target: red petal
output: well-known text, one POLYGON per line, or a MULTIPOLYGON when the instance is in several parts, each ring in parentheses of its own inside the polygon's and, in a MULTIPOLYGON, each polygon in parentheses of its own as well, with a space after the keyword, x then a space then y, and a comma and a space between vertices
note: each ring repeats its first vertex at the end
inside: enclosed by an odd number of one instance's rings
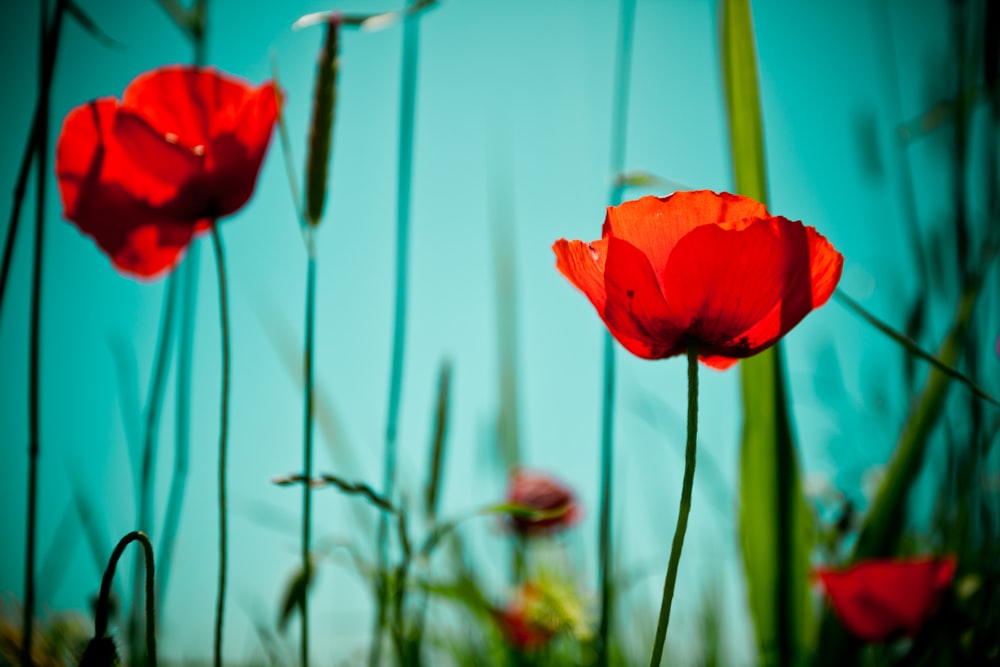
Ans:
POLYGON ((192 234, 191 226, 170 216, 159 207, 152 206, 145 198, 163 199, 177 186, 161 181, 160 175, 151 173, 131 159, 118 141, 115 129, 118 108, 114 99, 102 99, 74 109, 65 120, 56 149, 56 172, 66 218, 75 223, 82 232, 93 237, 120 270, 146 277, 154 276, 175 265, 192 234), (148 228, 163 227, 153 235, 148 228))
POLYGON ((188 66, 168 66, 149 71, 135 78, 124 91, 122 106, 142 115, 161 135, 173 134, 188 148, 208 145, 213 137, 222 132, 233 132, 237 121, 236 115, 251 86, 247 83, 220 73, 214 69, 188 66))
POLYGON ((604 283, 604 273, 607 245, 607 240, 598 241, 588 244, 578 240, 570 241, 561 238, 552 246, 557 258, 556 268, 575 286, 587 296, 599 313, 603 314, 606 297, 604 283))
POLYGON ((815 230, 779 216, 729 228, 714 225, 700 227, 688 233, 677 244, 664 271, 665 295, 670 306, 691 320, 690 331, 709 355, 740 358, 752 355, 772 345, 812 310, 827 300, 838 282, 842 267, 842 256, 815 230))
POLYGON ((613 336, 635 355, 649 359, 659 359, 684 352, 684 335, 688 323, 665 301, 657 280, 649 261, 643 253, 632 244, 610 236, 604 276, 606 299, 603 317, 613 336))
POLYGON ((191 225, 166 222, 161 222, 126 230, 119 230, 120 234, 113 238, 108 233, 97 241, 111 257, 113 264, 120 270, 128 275, 146 278, 157 278, 171 270, 178 264, 191 241, 194 229, 191 225))
POLYGON ((726 370, 736 364, 740 360, 737 358, 709 355, 698 355, 701 362, 710 367, 717 370, 726 370))
POLYGON ((666 286, 663 273, 671 252, 681 238, 694 229, 706 225, 734 224, 744 220, 770 217, 765 207, 752 199, 727 193, 717 194, 711 191, 696 191, 692 192, 677 192, 664 198, 648 196, 613 207, 609 207, 603 229, 604 236, 612 236, 629 242, 645 254, 660 282, 661 289, 665 292, 666 286))
POLYGON ((901 633, 914 635, 933 614, 954 576, 957 564, 953 556, 942 559, 889 560, 874 560, 863 562, 845 571, 821 570, 816 572, 827 592, 832 607, 844 626, 855 635, 867 641, 883 641, 901 633))
POLYGON ((203 215, 206 205, 204 196, 191 196, 191 187, 202 175, 204 167, 204 157, 178 144, 167 141, 141 117, 130 111, 119 109, 114 120, 114 137, 121 149, 129 158, 128 168, 109 175, 109 179, 128 185, 129 190, 152 206, 161 208, 172 217, 180 219, 194 219, 203 215))
POLYGON ((278 93, 272 82, 248 92, 235 116, 237 122, 230 132, 221 132, 213 137, 210 152, 209 176, 217 194, 215 208, 217 216, 227 215, 241 208, 251 196, 255 183, 272 135, 278 112, 278 93))

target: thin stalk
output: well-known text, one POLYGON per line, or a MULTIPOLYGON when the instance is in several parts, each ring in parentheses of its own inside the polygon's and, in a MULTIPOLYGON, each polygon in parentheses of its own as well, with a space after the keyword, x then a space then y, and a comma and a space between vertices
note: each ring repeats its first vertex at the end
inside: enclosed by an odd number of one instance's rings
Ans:
POLYGON ((222 370, 220 414, 220 435, 218 469, 219 538, 219 572, 214 637, 214 667, 222 667, 222 642, 227 574, 227 531, 226 478, 229 398, 230 368, 230 336, 224 251, 217 221, 212 221, 211 232, 218 276, 222 359, 222 370))
POLYGON ((111 589, 117 564, 127 546, 135 540, 141 543, 145 559, 145 566, 146 654, 148 666, 157 667, 155 620, 155 569, 153 549, 149 537, 139 531, 133 531, 121 539, 113 551, 103 577, 95 614, 95 640, 107 637, 111 589))
MULTIPOLYGON (((2 262, 0 262, 0 314, 2 310, 13 252, 13 248, 19 226, 21 208, 26 194, 27 182, 33 157, 37 151, 38 138, 42 123, 42 90, 47 95, 51 88, 63 17, 67 3, 61 0, 57 4, 51 27, 48 30, 48 34, 43 36, 39 98, 34 109, 29 137, 22 156, 14 189, 13 202, 4 243, 2 262)), ((43 33, 47 22, 43 15, 42 24, 43 33)))
MULTIPOLYGON (((40 353, 41 333, 40 328, 46 183, 48 179, 48 127, 50 104, 51 71, 55 56, 55 46, 48 33, 48 14, 46 1, 40 4, 40 57, 38 115, 35 138, 35 147, 37 154, 35 237, 32 282, 31 321, 29 360, 29 406, 28 485, 24 601, 21 652, 21 664, 30 667, 33 663, 31 652, 33 635, 33 621, 35 602, 35 566, 38 484, 38 461, 40 454, 40 353)), ((57 6, 56 21, 60 21, 65 2, 60 1, 57 6)))
POLYGON ((664 647, 678 567, 690 510, 696 458, 698 403, 698 355, 695 343, 689 343, 687 358, 688 362, 688 418, 687 439, 685 453, 685 464, 679 513, 666 575, 661 606, 650 665, 656 667, 660 665, 664 647))
POLYGON ((190 436, 190 393, 195 321, 200 256, 198 240, 194 240, 189 247, 184 261, 183 274, 174 273, 182 283, 182 298, 178 336, 177 366, 175 407, 175 439, 174 468, 166 507, 159 553, 161 562, 157 598, 162 606, 167 591, 175 541, 178 528, 186 485, 190 436))
MULTIPOLYGON (((412 179, 413 144, 419 28, 419 15, 408 11, 403 20, 403 34, 398 171, 397 176, 397 212, 396 276, 394 324, 387 420, 383 483, 383 494, 391 500, 394 494, 398 420, 400 409, 404 352, 407 295, 406 290, 411 187, 412 179)), ((386 619, 386 607, 388 594, 385 575, 389 557, 387 516, 381 515, 379 521, 377 541, 378 559, 376 574, 377 607, 372 648, 369 657, 369 664, 374 667, 380 664, 381 638, 386 619)), ((409 0, 406 7, 411 8, 415 0, 409 0)))
POLYGON ((27 144, 23 153, 14 190, 13 202, 4 243, 2 262, 0 266, 0 314, 2 310, 14 245, 19 227, 20 213, 26 192, 29 173, 36 147, 39 124, 39 110, 36 106, 32 119, 32 124, 27 144))
MULTIPOLYGON (((314 351, 316 262, 313 241, 313 230, 310 226, 307 231, 308 265, 307 272, 304 367, 304 426, 303 473, 306 480, 312 480, 313 442, 313 417, 314 351)), ((301 554, 303 572, 307 583, 310 579, 311 562, 310 553, 312 498, 312 484, 307 482, 302 485, 303 489, 303 516, 301 554)), ((309 663, 308 656, 309 639, 308 630, 308 590, 301 597, 301 631, 300 658, 302 667, 307 667, 309 663)))
MULTIPOLYGON (((167 291, 164 299, 153 373, 147 401, 143 454, 140 477, 140 500, 138 514, 138 528, 148 535, 152 533, 155 477, 153 473, 160 413, 162 405, 173 338, 177 284, 177 279, 173 273, 168 280, 167 291)), ((139 597, 142 585, 142 571, 137 563, 134 571, 132 612, 129 622, 129 635, 130 647, 135 646, 135 637, 138 631, 138 608, 135 602, 139 597)))
MULTIPOLYGON (((605 667, 608 663, 608 646, 613 614, 612 563, 613 554, 612 541, 613 463, 613 428, 615 381, 615 353, 614 342, 609 332, 604 333, 604 376, 602 410, 600 499, 599 504, 599 556, 598 571, 600 591, 600 615, 597 640, 595 645, 598 667, 605 667)), ((609 197, 611 206, 621 204, 625 184, 620 176, 624 168, 629 89, 636 0, 621 0, 619 32, 617 47, 612 127, 611 160, 613 183, 609 197)))

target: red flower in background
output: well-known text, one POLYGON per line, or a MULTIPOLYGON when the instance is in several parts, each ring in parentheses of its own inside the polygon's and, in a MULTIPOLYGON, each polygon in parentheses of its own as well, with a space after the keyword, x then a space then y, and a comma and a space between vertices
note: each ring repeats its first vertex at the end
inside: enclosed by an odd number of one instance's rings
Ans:
POLYGON ((822 583, 834 611, 845 628, 860 639, 871 642, 880 642, 901 634, 914 635, 934 613, 955 575, 957 563, 953 556, 940 559, 928 558, 905 560, 868 560, 842 571, 827 569, 817 570, 816 575, 822 583))
POLYGON ((526 652, 533 651, 549 643, 557 632, 537 618, 542 602, 542 593, 530 583, 521 586, 513 600, 503 609, 490 609, 491 613, 505 641, 519 650, 526 652))
POLYGON ((576 523, 580 517, 580 511, 576 500, 571 490, 559 482, 542 473, 521 469, 511 474, 507 494, 507 502, 527 508, 541 514, 539 518, 512 513, 509 518, 511 528, 520 535, 530 537, 562 531, 576 523))
POLYGON ((65 217, 93 239, 121 272, 141 277, 154 277, 176 266, 195 233, 205 230, 212 220, 236 212, 251 196, 278 112, 278 94, 272 82, 258 87, 211 69, 171 65, 139 75, 125 90, 122 100, 102 98, 73 109, 66 118, 57 144, 56 169, 65 217))
POLYGON ((708 191, 678 192, 665 198, 647 197, 608 208, 601 239, 590 243, 561 239, 554 244, 558 270, 590 299, 614 337, 633 354, 646 359, 659 359, 685 353, 689 341, 696 342, 702 362, 720 369, 772 346, 811 311, 827 301, 841 277, 843 257, 813 228, 768 213, 763 205, 746 197, 708 191))

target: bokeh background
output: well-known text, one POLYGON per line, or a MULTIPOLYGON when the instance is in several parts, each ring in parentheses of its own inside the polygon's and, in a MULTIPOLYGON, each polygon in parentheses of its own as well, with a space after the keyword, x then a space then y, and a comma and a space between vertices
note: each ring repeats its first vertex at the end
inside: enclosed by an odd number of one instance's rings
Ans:
MULTIPOLYGON (((506 484, 494 441, 500 401, 499 331, 512 331, 516 343, 517 429, 524 465, 549 471, 578 491, 586 517, 563 541, 586 595, 595 590, 603 328, 591 305, 555 271, 551 244, 558 238, 598 239, 609 195, 613 70, 620 7, 614 0, 444 0, 421 19, 400 458, 400 491, 412 501, 423 491, 439 367, 447 359, 454 369, 441 515, 456 516, 501 499, 506 484), (498 264, 513 259, 512 317, 498 313, 498 264)), ((905 239, 901 160, 911 160, 919 222, 928 233, 950 206, 947 131, 912 136, 904 154, 899 128, 952 94, 949 11, 946 2, 897 0, 822 2, 763 0, 753 4, 773 213, 813 225, 845 255, 843 289, 888 321, 902 327, 901 304, 915 298, 914 264, 905 239)), ((43 610, 86 609, 100 582, 93 541, 110 545, 136 525, 134 468, 166 281, 138 282, 118 274, 92 241, 63 219, 54 175, 49 174, 43 288, 39 599, 43 610), (96 522, 85 530, 78 509, 84 498, 96 522)), ((276 137, 249 205, 222 225, 229 268, 233 354, 230 457, 231 563, 226 655, 235 659, 257 651, 255 624, 273 624, 283 590, 297 563, 300 493, 270 481, 301 466, 302 398, 299 382, 306 258, 276 137)), ((392 326, 401 31, 399 24, 377 31, 343 32, 329 200, 318 236, 317 376, 322 419, 316 468, 377 485, 381 477, 392 326)), ((625 195, 666 194, 676 188, 732 189, 715 3, 703 0, 638 0, 625 167, 666 179, 625 195)), ((807 490, 821 495, 834 486, 863 506, 866 487, 890 453, 908 401, 898 382, 902 353, 836 302, 808 316, 786 339, 787 365, 807 490)), ((650 612, 628 620, 639 634, 651 634, 680 491, 685 401, 684 362, 637 360, 618 348, 615 529, 618 566, 632 577, 624 603, 650 612)), ((220 351, 214 264, 205 239, 190 254, 200 265, 193 376, 190 468, 169 590, 161 605, 161 649, 167 656, 206 657, 210 652, 216 569, 216 471, 220 351)), ((702 372, 701 450, 690 529, 677 590, 672 636, 691 636, 706 595, 723 600, 729 658, 740 665, 753 653, 736 534, 739 421, 738 372, 702 372)), ((193 58, 190 46, 155 0, 77 0, 80 6, 119 46, 102 45, 71 19, 64 27, 52 96, 53 138, 68 110, 97 96, 117 96, 141 71, 193 58)), ((208 63, 256 83, 270 78, 275 57, 287 97, 285 112, 298 169, 303 165, 320 28, 290 30, 298 16, 334 7, 318 1, 211 0, 208 21, 208 63)), ((28 326, 33 197, 27 199, 0 328, 0 591, 18 600, 23 592, 28 326)), ((36 96, 39 8, 33 0, 3 0, 0 10, 0 62, 4 62, 0 176, 0 210, 7 211, 36 96)), ((361 655, 370 635, 372 606, 368 585, 336 550, 321 566, 312 604, 315 655, 361 655)), ((349 539, 371 555, 375 537, 360 533, 351 516, 361 501, 324 490, 317 494, 315 535, 321 543, 349 539)), ((499 601, 508 567, 499 521, 485 517, 465 524, 480 569, 495 573, 499 601)), ((171 370, 156 461, 156 537, 174 465, 174 378, 171 370)), ((342 0, 335 7, 361 13, 397 8, 393 1, 342 0)), ((945 329, 930 316, 932 338, 945 329)))

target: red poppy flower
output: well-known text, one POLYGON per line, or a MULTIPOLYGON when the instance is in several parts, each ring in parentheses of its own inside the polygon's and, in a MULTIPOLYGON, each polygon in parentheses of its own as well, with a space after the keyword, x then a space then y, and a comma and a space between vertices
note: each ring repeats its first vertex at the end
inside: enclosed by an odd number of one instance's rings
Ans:
POLYGON ((534 651, 546 645, 556 634, 555 629, 546 625, 536 618, 542 596, 539 590, 531 584, 524 584, 518 591, 514 599, 504 609, 491 609, 491 614, 506 642, 521 651, 534 651))
POLYGON ((745 197, 708 191, 678 192, 665 198, 647 197, 608 208, 601 239, 590 243, 561 239, 554 244, 558 270, 590 299, 614 337, 633 354, 649 360, 684 354, 690 341, 696 342, 702 362, 723 369, 774 344, 815 308, 827 301, 841 277, 843 257, 813 228, 768 213, 764 205, 745 197))
POLYGON ((205 230, 211 220, 236 212, 251 196, 278 112, 278 94, 272 82, 258 87, 211 69, 171 65, 139 75, 125 90, 122 101, 104 97, 71 110, 64 122, 56 150, 56 169, 65 217, 94 239, 119 271, 141 277, 154 277, 176 266, 195 233, 205 230))
POLYGON ((822 583, 834 611, 847 630, 864 641, 879 642, 901 634, 914 635, 934 613, 955 574, 957 563, 953 556, 939 559, 925 558, 906 560, 868 560, 842 571, 827 569, 817 570, 816 575, 822 583))
POLYGON ((511 476, 507 493, 507 502, 528 508, 543 515, 537 518, 520 514, 511 514, 509 519, 511 528, 522 536, 529 537, 559 532, 575 524, 579 519, 581 514, 576 500, 571 490, 559 482, 542 473, 521 469, 514 472, 511 476))

